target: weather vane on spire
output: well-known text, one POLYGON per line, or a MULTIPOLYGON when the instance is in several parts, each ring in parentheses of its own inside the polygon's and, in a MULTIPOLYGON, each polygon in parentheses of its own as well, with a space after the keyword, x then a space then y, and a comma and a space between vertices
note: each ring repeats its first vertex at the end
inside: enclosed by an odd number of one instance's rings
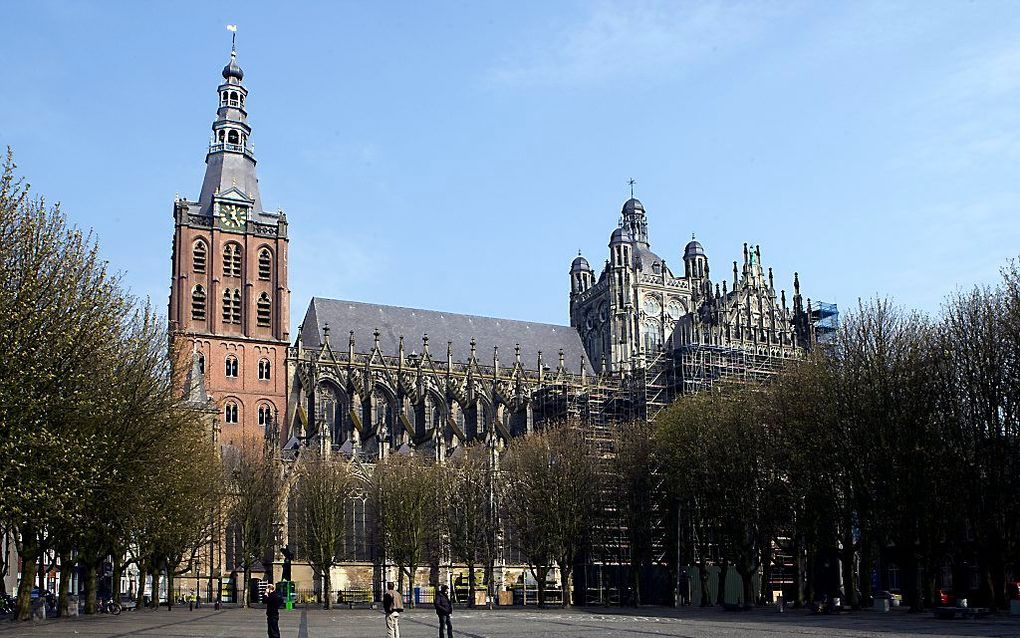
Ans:
POLYGON ((628 181, 628 185, 630 186, 630 192, 631 198, 634 198, 634 185, 636 184, 636 180, 634 178, 630 178, 628 181))
POLYGON ((232 33, 232 53, 236 52, 236 39, 237 25, 233 24, 226 25, 226 29, 232 33))

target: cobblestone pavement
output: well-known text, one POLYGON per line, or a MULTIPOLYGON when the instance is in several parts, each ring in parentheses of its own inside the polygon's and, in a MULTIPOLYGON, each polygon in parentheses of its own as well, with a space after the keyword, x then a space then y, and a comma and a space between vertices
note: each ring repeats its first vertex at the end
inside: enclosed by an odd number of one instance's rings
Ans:
MULTIPOLYGON (((638 638, 653 636, 692 638, 783 637, 894 638, 905 636, 947 637, 952 636, 1020 638, 1020 618, 997 617, 970 621, 937 620, 926 614, 891 613, 882 615, 866 612, 836 616, 818 616, 800 612, 778 614, 773 611, 728 612, 714 609, 646 609, 638 613, 579 610, 457 610, 453 616, 455 635, 470 638, 571 638, 579 636, 638 638)), ((23 636, 77 636, 83 638, 125 638, 130 636, 167 637, 257 637, 266 635, 264 611, 234 609, 189 611, 180 608, 173 610, 126 612, 117 617, 101 616, 49 621, 37 624, 0 623, 0 638, 23 636)), ((386 635, 381 612, 366 610, 325 610, 308 609, 281 613, 281 631, 284 638, 380 638, 386 635)), ((423 609, 406 612, 401 619, 402 638, 438 636, 436 614, 423 609)))

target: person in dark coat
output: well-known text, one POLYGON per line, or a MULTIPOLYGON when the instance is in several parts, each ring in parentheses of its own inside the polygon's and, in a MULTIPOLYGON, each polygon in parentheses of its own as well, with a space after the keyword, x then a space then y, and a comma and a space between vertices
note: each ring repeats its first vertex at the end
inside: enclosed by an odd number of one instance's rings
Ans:
POLYGON ((439 621, 439 638, 444 638, 444 628, 449 638, 453 638, 452 623, 451 624, 452 604, 448 592, 448 585, 443 584, 435 596, 434 605, 439 621))
POLYGON ((267 585, 265 598, 267 622, 268 634, 268 638, 280 638, 279 619, 279 611, 285 602, 282 595, 276 592, 274 585, 271 583, 267 585))
POLYGON ((387 633, 387 638, 400 638, 399 621, 400 614, 404 611, 402 599, 402 595, 394 589, 394 582, 388 582, 386 591, 383 597, 383 605, 385 614, 387 633))

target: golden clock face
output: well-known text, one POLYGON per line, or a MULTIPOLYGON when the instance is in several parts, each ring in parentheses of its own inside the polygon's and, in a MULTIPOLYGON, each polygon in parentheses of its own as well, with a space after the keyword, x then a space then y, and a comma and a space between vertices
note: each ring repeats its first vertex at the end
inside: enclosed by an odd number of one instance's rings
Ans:
POLYGON ((246 222, 246 212, 243 206, 232 204, 220 204, 219 208, 222 224, 226 227, 240 228, 244 226, 246 222))

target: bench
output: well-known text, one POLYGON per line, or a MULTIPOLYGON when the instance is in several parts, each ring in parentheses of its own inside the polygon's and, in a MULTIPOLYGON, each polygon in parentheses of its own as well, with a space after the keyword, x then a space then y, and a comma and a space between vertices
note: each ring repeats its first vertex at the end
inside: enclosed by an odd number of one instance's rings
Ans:
POLYGON ((960 618, 965 619, 978 618, 987 615, 989 610, 987 608, 965 607, 955 607, 948 606, 944 607, 939 607, 934 610, 935 617, 941 619, 951 619, 960 618))

